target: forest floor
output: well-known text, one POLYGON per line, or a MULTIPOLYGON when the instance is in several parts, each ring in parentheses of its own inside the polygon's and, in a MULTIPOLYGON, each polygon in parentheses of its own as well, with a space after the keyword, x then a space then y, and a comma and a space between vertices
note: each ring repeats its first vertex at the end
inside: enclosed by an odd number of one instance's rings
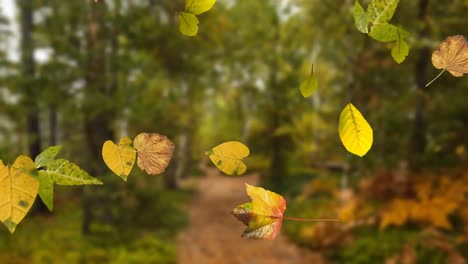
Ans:
POLYGON ((231 210, 237 206, 250 200, 245 191, 245 182, 255 186, 258 180, 258 175, 252 174, 242 177, 228 177, 220 175, 218 170, 214 168, 206 168, 204 177, 197 179, 197 192, 190 206, 190 221, 187 229, 181 232, 178 241, 178 263, 183 264, 191 263, 208 264, 276 264, 284 263, 293 264, 311 263, 318 264, 324 263, 322 255, 299 247, 287 239, 285 235, 281 234, 273 241, 259 240, 250 240, 240 237, 245 226, 231 215, 231 210))

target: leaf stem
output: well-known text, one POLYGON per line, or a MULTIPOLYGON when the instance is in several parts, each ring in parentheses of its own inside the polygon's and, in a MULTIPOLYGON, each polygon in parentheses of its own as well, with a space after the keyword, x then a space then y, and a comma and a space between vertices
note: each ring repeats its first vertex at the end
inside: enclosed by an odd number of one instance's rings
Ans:
POLYGON ((303 218, 287 217, 283 217, 283 219, 288 220, 294 221, 307 222, 338 222, 341 221, 337 219, 323 218, 311 219, 303 218))
POLYGON ((425 87, 427 87, 440 77, 446 70, 447 69, 443 69, 435 78, 425 85, 425 87))

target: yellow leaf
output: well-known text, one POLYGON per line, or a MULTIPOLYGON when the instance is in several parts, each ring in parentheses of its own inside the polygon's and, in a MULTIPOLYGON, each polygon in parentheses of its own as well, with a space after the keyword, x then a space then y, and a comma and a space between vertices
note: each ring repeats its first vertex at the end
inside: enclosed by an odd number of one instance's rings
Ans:
POLYGON ((162 174, 160 173, 164 172, 169 163, 172 158, 174 150, 174 144, 166 136, 155 133, 142 133, 135 137, 134 142, 134 147, 136 148, 138 157, 137 164, 141 170, 145 170, 148 174, 153 175, 162 174))
POLYGON ((34 162, 28 156, 19 156, 12 166, 8 165, 6 167, 0 159, 0 219, 12 234, 15 231, 16 227, 25 216, 32 206, 38 193, 39 183, 35 177, 37 173, 34 162))
POLYGON ((267 216, 278 217, 282 217, 284 212, 286 208, 286 202, 282 196, 276 193, 270 191, 263 188, 254 186, 248 184, 244 184, 246 185, 246 190, 247 194, 251 197, 253 206, 254 206, 253 212, 260 215, 267 216))
POLYGON ((246 165, 242 161, 242 159, 248 156, 250 152, 248 147, 241 143, 236 141, 230 141, 221 144, 206 152, 210 159, 220 170, 229 175, 240 175, 244 174, 247 169, 246 165))
POLYGON ((189 36, 194 36, 197 34, 198 30, 198 26, 199 22, 198 18, 194 15, 190 13, 183 12, 179 12, 179 29, 182 34, 189 36))
POLYGON ((109 140, 105 142, 102 148, 102 156, 104 161, 111 171, 115 173, 125 181, 130 173, 134 165, 136 158, 136 150, 131 146, 132 140, 127 137, 123 137, 118 144, 114 144, 113 142, 109 140))
POLYGON ((187 0, 186 2, 186 6, 185 11, 191 13, 195 15, 198 15, 203 13, 211 9, 215 3, 217 1, 215 0, 187 0))
POLYGON ((340 116, 339 125, 339 132, 340 138, 343 144, 348 151, 354 154, 362 157, 369 151, 372 145, 373 141, 373 131, 371 127, 366 120, 359 111, 350 102, 343 110, 340 116))
POLYGON ((433 52, 432 57, 432 62, 435 68, 439 69, 443 69, 448 71, 454 76, 458 77, 462 77, 464 73, 468 73, 468 44, 464 37, 460 35, 450 36, 440 44, 439 49, 433 52))

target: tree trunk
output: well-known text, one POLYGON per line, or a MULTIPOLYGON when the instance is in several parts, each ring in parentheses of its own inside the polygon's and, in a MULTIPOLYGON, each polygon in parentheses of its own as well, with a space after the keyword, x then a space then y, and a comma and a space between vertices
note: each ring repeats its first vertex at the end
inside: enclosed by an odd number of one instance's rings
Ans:
POLYGON ((178 160, 173 158, 170 162, 170 163, 163 175, 163 179, 165 188, 171 190, 175 190, 179 188, 179 187, 176 175, 177 172, 178 160))
MULTIPOLYGON (((269 86, 271 90, 271 96, 273 105, 270 109, 270 113, 271 131, 275 131, 283 125, 286 120, 284 111, 282 108, 287 103, 285 99, 286 93, 281 85, 279 85, 278 77, 279 59, 279 47, 281 41, 280 34, 280 24, 278 15, 275 7, 273 17, 273 29, 275 33, 273 42, 275 46, 271 64, 269 86)), ((277 190, 283 184, 283 180, 287 175, 287 159, 286 150, 288 142, 286 135, 273 135, 270 142, 271 151, 270 162, 270 176, 268 180, 271 184, 272 190, 277 190)))
MULTIPOLYGON (((89 158, 88 171, 93 175, 102 176, 107 172, 101 164, 104 164, 101 155, 101 149, 103 142, 109 139, 113 139, 113 133, 111 128, 112 112, 111 103, 109 100, 113 94, 113 88, 106 86, 106 76, 105 57, 106 39, 104 26, 105 6, 105 2, 100 1, 98 4, 93 0, 89 0, 90 6, 88 20, 86 42, 87 40, 87 61, 85 77, 86 84, 85 89, 84 114, 84 125, 89 158)), ((83 195, 83 217, 82 230, 84 234, 90 234, 90 226, 94 217, 92 213, 95 206, 100 206, 97 203, 98 199, 92 194, 89 187, 85 187, 83 195)))
MULTIPOLYGON (((430 51, 429 47, 425 46, 420 48, 417 61, 415 65, 415 69, 414 76, 416 84, 415 97, 416 101, 414 111, 413 130, 410 139, 410 151, 409 156, 410 166, 412 170, 417 170, 421 169, 424 154, 427 142, 426 136, 427 124, 425 113, 426 103, 425 84, 427 80, 427 71, 429 62, 428 58, 430 58, 430 51)), ((419 5, 418 18, 424 26, 419 33, 418 39, 423 39, 428 37, 430 31, 427 15, 429 0, 420 0, 419 5)))
POLYGON ((25 80, 21 87, 25 97, 25 104, 27 111, 27 123, 28 147, 29 155, 34 159, 41 151, 41 139, 39 123, 39 108, 37 102, 38 87, 34 87, 35 71, 34 48, 34 41, 32 37, 32 33, 34 29, 33 18, 33 0, 18 0, 21 14, 21 50, 22 76, 25 80))
MULTIPOLYGON (((34 57, 34 39, 31 37, 34 29, 33 16, 33 0, 18 0, 21 16, 21 61, 22 77, 24 80, 21 84, 21 89, 24 96, 24 104, 27 112, 26 117, 26 124, 28 143, 28 151, 29 155, 33 160, 41 151, 41 141, 40 118, 39 120, 40 113, 37 99, 40 88, 35 86, 35 75, 36 67, 34 57)), ((42 213, 48 213, 48 208, 39 198, 35 203, 33 212, 42 213)))
POLYGON ((50 132, 49 139, 49 144, 50 146, 54 146, 58 144, 58 115, 57 108, 54 106, 50 106, 49 111, 49 128, 50 132))

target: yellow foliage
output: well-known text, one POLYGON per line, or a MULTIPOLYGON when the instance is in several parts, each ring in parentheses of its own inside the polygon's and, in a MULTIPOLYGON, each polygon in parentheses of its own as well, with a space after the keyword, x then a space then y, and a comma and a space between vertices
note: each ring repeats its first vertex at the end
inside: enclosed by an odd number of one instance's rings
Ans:
POLYGON ((349 222, 355 220, 356 220, 356 215, 355 213, 357 209, 357 205, 356 201, 351 201, 344 206, 338 210, 338 219, 341 219, 339 220, 345 222, 349 222))
POLYGON ((309 182, 305 187, 303 191, 303 195, 307 197, 319 194, 327 194, 332 195, 338 192, 339 188, 337 180, 334 178, 325 178, 321 179, 315 179, 309 182))
POLYGON ((427 181, 416 184, 415 189, 415 197, 411 198, 395 198, 381 211, 381 218, 380 227, 384 228, 390 225, 400 226, 410 222, 417 222, 426 224, 433 227, 451 230, 453 227, 448 218, 449 215, 462 208, 465 201, 465 195, 468 191, 467 176, 463 178, 455 179, 445 176, 440 177, 438 181, 427 181))

